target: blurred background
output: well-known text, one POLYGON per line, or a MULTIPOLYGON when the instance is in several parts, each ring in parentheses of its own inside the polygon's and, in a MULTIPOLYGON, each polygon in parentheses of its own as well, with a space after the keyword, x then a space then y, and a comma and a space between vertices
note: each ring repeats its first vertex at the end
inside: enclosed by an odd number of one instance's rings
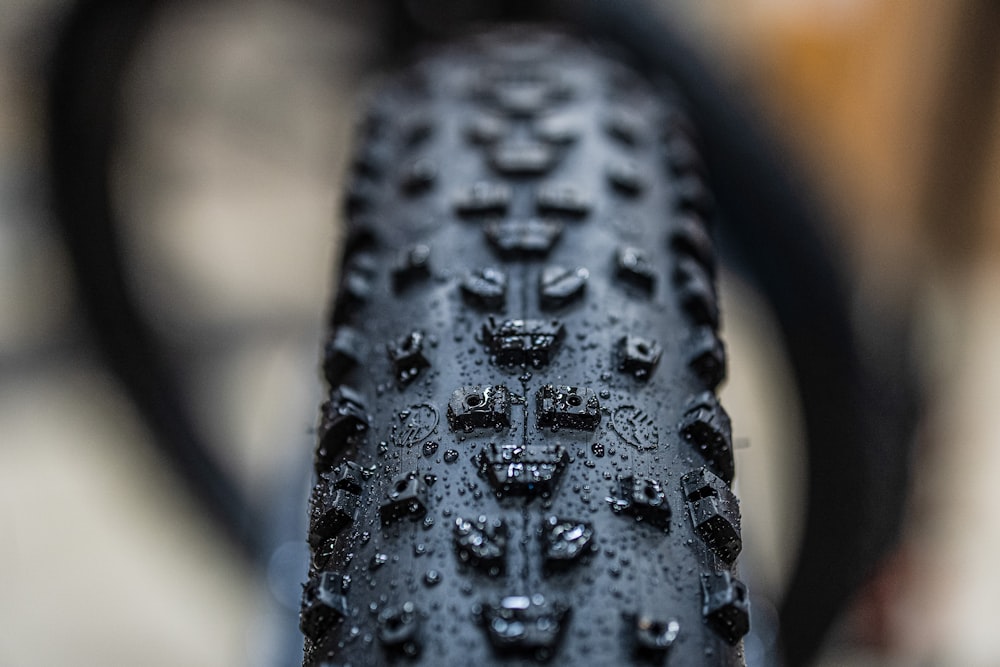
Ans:
MULTIPOLYGON (((834 238, 852 276, 860 327, 868 310, 904 307, 915 313, 917 356, 927 392, 903 542, 838 624, 822 653, 821 664, 1000 665, 995 557, 1000 551, 1000 525, 994 510, 1000 451, 993 407, 1000 380, 1000 98, 1000 20, 992 2, 880 0, 664 0, 658 6, 709 58, 734 95, 750 103, 832 212, 834 238)), ((113 179, 131 277, 153 326, 179 365, 189 408, 242 488, 266 508, 284 487, 302 484, 321 387, 316 367, 339 236, 334 222, 355 113, 362 105, 376 51, 368 12, 333 1, 221 0, 213 3, 175 2, 159 18, 129 67, 124 103, 127 111, 113 179)), ((53 42, 70 3, 63 0, 5 0, 0 7, 0 539, 0 665, 264 665, 280 648, 295 596, 276 575, 268 581, 239 557, 161 461, 136 410, 96 356, 52 217, 45 171, 45 76, 53 42)), ((750 288, 729 274, 722 279, 731 375, 723 394, 740 448, 737 464, 750 561, 759 586, 778 596, 800 526, 801 431, 782 411, 796 400, 768 311, 750 288)), ((294 536, 284 557, 298 558, 294 536)))

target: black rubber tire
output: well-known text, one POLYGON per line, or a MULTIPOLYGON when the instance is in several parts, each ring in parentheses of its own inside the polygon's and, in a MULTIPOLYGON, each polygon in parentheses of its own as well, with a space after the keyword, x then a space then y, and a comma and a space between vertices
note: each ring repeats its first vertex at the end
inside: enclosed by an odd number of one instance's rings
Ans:
POLYGON ((309 535, 312 560, 301 616, 306 664, 366 665, 399 662, 433 665, 668 663, 672 665, 743 665, 741 637, 748 631, 748 597, 733 565, 741 546, 729 422, 713 391, 725 374, 725 351, 717 335, 714 253, 706 225, 712 210, 691 126, 675 104, 656 97, 646 82, 599 49, 557 33, 519 27, 486 34, 432 53, 383 88, 363 123, 346 208, 348 238, 324 365, 331 392, 321 411, 309 535))

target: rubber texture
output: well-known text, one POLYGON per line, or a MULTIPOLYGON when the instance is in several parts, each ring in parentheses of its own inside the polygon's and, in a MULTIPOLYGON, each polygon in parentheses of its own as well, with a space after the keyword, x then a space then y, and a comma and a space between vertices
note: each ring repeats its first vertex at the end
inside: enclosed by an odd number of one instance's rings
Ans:
POLYGON ((558 33, 520 27, 486 34, 429 54, 383 87, 363 121, 346 200, 347 242, 323 365, 331 394, 321 409, 309 532, 312 560, 300 618, 307 665, 424 664, 428 665, 557 664, 743 665, 741 638, 749 628, 748 595, 734 568, 741 545, 739 507, 730 487, 734 473, 729 420, 713 393, 725 373, 725 350, 717 334, 714 252, 707 225, 712 211, 693 128, 676 103, 656 97, 647 83, 602 50, 558 33))

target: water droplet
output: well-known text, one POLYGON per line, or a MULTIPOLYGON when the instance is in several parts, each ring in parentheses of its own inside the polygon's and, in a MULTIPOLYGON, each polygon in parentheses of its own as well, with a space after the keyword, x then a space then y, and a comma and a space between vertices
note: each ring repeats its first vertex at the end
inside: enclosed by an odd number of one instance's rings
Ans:
POLYGON ((377 569, 383 565, 388 562, 389 558, 387 554, 381 553, 376 553, 372 558, 371 563, 369 569, 373 570, 377 569))
POLYGON ((458 460, 459 454, 457 450, 450 449, 445 452, 444 457, 444 461, 449 464, 453 463, 458 460))
POLYGON ((440 573, 436 570, 431 569, 427 571, 424 576, 424 581, 427 586, 434 586, 441 582, 442 577, 440 573))
POLYGON ((439 444, 432 441, 428 441, 423 444, 422 448, 422 452, 424 456, 428 457, 432 456, 438 450, 439 444))

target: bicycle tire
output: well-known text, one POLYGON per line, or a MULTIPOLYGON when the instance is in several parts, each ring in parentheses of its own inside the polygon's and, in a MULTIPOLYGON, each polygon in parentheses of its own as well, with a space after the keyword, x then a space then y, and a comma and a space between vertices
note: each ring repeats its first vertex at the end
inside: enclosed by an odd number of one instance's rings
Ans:
POLYGON ((312 554, 299 623, 306 638, 304 664, 377 664, 482 665, 528 663, 743 665, 741 637, 749 630, 748 593, 736 576, 735 562, 741 547, 739 505, 730 488, 734 473, 729 420, 714 393, 726 370, 714 282, 715 258, 708 227, 712 210, 694 129, 675 100, 664 99, 605 49, 558 32, 522 27, 494 31, 439 48, 386 82, 363 119, 345 202, 347 238, 323 366, 331 392, 320 413, 308 536, 312 554))

